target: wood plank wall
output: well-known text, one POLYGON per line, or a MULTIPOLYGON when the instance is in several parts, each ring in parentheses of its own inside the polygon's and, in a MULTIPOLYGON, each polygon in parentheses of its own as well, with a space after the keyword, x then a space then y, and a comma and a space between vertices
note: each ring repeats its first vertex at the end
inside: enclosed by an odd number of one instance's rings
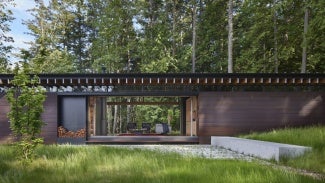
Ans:
POLYGON ((197 136, 197 97, 191 97, 186 100, 186 136, 197 136), (192 102, 192 112, 191 110, 191 100, 192 102), (191 132, 192 129, 192 134, 191 132), (191 126, 192 124, 192 128, 191 126), (191 114, 192 113, 192 116, 191 114))
POLYGON ((43 121, 47 124, 44 126, 43 126, 41 134, 44 138, 44 142, 47 144, 57 143, 57 139, 58 117, 58 111, 57 113, 58 108, 58 98, 56 93, 47 93, 46 101, 44 103, 44 110, 42 116, 43 121))
POLYGON ((203 92, 199 94, 199 129, 198 134, 200 137, 200 143, 208 143, 210 136, 232 136, 253 131, 262 131, 289 126, 298 126, 316 124, 325 124, 325 92, 203 92))
POLYGON ((7 101, 5 96, 1 96, 3 97, 0 97, 0 144, 9 143, 11 140, 10 132, 11 133, 9 119, 7 117, 7 113, 8 113, 10 109, 9 104, 7 101))
MULTIPOLYGON (((47 96, 46 100, 44 103, 44 111, 42 115, 42 119, 45 121, 46 125, 42 128, 42 132, 41 134, 44 138, 45 143, 49 144, 54 143, 56 143, 57 137, 57 95, 54 93, 48 93, 47 96)), ((4 96, 0 99, 0 144, 11 142, 12 138, 11 137, 10 123, 8 122, 7 113, 8 113, 10 109, 9 104, 4 96)))
POLYGON ((87 124, 88 128, 88 134, 86 135, 91 136, 95 135, 95 124, 96 118, 95 120, 96 114, 95 116, 96 108, 95 110, 96 105, 95 107, 96 102, 95 101, 96 97, 92 96, 88 98, 88 126, 87 124))

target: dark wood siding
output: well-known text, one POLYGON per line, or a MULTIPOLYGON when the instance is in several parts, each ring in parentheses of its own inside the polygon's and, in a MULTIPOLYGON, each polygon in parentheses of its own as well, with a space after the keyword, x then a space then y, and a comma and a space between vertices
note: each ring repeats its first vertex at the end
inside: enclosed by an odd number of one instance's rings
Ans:
POLYGON ((236 135, 242 133, 247 133, 251 131, 263 131, 288 126, 296 126, 316 124, 320 123, 325 125, 325 96, 324 92, 204 92, 199 94, 199 136, 206 137, 217 135, 236 135))
POLYGON ((2 143, 6 143, 10 141, 10 133, 11 133, 9 119, 7 118, 7 114, 9 111, 9 104, 6 99, 5 96, 1 96, 3 97, 0 97, 0 144, 2 143))
POLYGON ((44 111, 42 115, 42 117, 43 121, 47 124, 42 128, 42 132, 41 134, 44 138, 45 143, 49 144, 52 143, 56 143, 57 139, 57 133, 58 121, 57 123, 58 118, 58 114, 57 109, 58 109, 57 104, 58 106, 57 98, 57 94, 55 93, 48 93, 47 96, 46 100, 44 103, 44 111))
MULTIPOLYGON (((54 93, 48 93, 47 96, 46 100, 44 103, 44 111, 42 115, 42 117, 43 121, 47 124, 42 128, 42 132, 41 135, 44 137, 45 143, 49 144, 50 143, 56 143, 57 137, 57 95, 54 93)), ((10 124, 8 121, 7 114, 8 113, 10 109, 9 104, 4 96, 0 99, 0 144, 10 142, 11 138, 10 133, 11 135, 10 124)))

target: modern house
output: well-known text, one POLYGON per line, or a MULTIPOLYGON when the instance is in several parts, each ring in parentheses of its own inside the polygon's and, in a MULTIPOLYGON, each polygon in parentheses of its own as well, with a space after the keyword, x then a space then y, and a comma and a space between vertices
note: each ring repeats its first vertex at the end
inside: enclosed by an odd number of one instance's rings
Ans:
MULTIPOLYGON (((254 131, 263 131, 290 126, 300 126, 318 124, 325 124, 325 74, 207 74, 203 73, 187 74, 153 74, 39 74, 39 82, 47 91, 42 118, 46 124, 41 131, 46 143, 129 143, 199 143, 203 144, 210 143, 211 136, 227 135, 231 136, 254 131), (108 133, 109 124, 115 114, 112 106, 134 106, 137 105, 156 105, 177 106, 179 123, 170 130, 178 133, 157 133, 160 122, 149 122, 149 130, 140 125, 149 121, 137 121, 134 129, 129 129, 127 122, 121 121, 115 127, 117 133, 108 133), (161 99, 155 102, 145 100, 148 98, 161 99)), ((10 82, 14 76, 0 73, 0 143, 5 143, 11 140, 10 122, 7 117, 9 106, 5 96, 5 91, 11 86, 10 82)), ((165 125, 168 121, 161 121, 165 125)))

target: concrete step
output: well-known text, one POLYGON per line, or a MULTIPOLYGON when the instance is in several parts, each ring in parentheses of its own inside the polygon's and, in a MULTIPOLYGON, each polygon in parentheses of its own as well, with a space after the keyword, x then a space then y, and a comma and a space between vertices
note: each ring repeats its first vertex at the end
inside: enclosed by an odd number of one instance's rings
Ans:
POLYGON ((247 155, 253 156, 264 159, 274 159, 277 161, 282 158, 291 158, 303 155, 307 151, 309 151, 313 148, 309 147, 286 144, 270 142, 255 140, 245 139, 233 137, 223 136, 211 136, 211 145, 218 146, 247 155))

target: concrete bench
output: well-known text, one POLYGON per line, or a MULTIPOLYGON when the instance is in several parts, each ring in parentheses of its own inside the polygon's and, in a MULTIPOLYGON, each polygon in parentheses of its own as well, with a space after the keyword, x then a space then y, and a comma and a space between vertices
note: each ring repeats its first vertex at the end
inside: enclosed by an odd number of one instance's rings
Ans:
POLYGON ((278 162, 280 158, 290 158, 299 156, 303 154, 307 151, 311 151, 311 147, 293 145, 278 143, 262 141, 254 140, 223 136, 211 136, 211 145, 216 146, 220 146, 226 149, 229 149, 236 152, 264 159, 274 159, 278 162))

